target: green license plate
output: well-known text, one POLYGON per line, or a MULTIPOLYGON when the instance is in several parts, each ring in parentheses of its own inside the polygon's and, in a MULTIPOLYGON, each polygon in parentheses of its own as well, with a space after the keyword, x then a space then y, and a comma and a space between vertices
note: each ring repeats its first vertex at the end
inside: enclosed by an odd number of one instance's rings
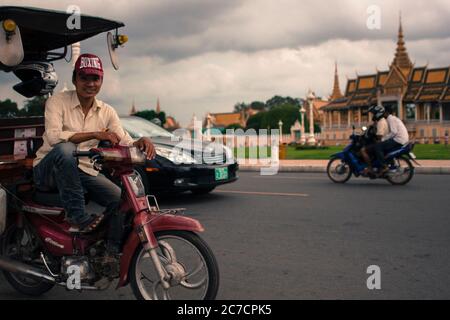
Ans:
POLYGON ((228 179, 228 168, 215 168, 215 180, 217 181, 224 180, 228 179))

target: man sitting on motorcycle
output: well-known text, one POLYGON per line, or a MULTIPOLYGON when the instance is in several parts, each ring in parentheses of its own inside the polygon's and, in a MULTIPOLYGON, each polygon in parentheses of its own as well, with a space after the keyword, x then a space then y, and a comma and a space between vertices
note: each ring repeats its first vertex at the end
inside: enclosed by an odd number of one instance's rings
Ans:
POLYGON ((409 136, 408 131, 406 127, 402 121, 397 117, 391 114, 390 115, 385 109, 382 117, 386 118, 389 128, 389 132, 385 138, 385 140, 375 145, 375 153, 376 157, 380 164, 381 168, 379 175, 383 176, 389 169, 384 160, 385 154, 393 151, 400 148, 409 142, 409 136))
POLYGON ((85 211, 85 201, 84 196, 85 190, 101 205, 107 207, 120 201, 121 193, 120 188, 93 168, 93 164, 86 158, 76 159, 73 155, 73 150, 88 150, 97 146, 99 141, 109 141, 113 144, 132 145, 137 147, 147 154, 148 159, 155 158, 155 149, 150 139, 144 137, 135 142, 122 127, 116 111, 110 106, 96 98, 101 88, 103 81, 103 68, 100 58, 91 54, 83 54, 77 59, 73 73, 72 80, 76 90, 57 93, 47 100, 45 108, 45 132, 43 136, 43 145, 37 152, 37 156, 33 164, 34 183, 39 190, 48 190, 57 189, 66 214, 66 219, 73 227, 73 231, 86 232, 91 232, 99 225, 103 218, 88 215, 85 211))
POLYGON ((369 108, 368 112, 374 114, 372 119, 374 123, 376 133, 375 142, 366 146, 361 149, 361 154, 368 166, 365 171, 366 174, 373 173, 372 162, 372 158, 375 154, 375 146, 379 143, 385 141, 387 136, 389 132, 389 129, 387 121, 384 117, 385 109, 383 106, 373 106, 369 108))

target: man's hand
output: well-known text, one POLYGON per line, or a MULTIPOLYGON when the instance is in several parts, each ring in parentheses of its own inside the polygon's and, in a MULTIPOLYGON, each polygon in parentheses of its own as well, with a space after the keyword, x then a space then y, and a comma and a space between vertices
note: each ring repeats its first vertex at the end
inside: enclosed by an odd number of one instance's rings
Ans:
POLYGON ((100 141, 109 141, 114 145, 118 144, 120 142, 120 138, 119 137, 116 133, 112 132, 108 132, 106 131, 104 132, 96 132, 95 135, 95 139, 99 140, 100 141))
POLYGON ((156 157, 156 153, 155 148, 151 140, 152 139, 150 139, 146 137, 142 137, 137 141, 133 143, 134 146, 138 148, 144 153, 146 154, 148 160, 151 160, 155 158, 156 157))

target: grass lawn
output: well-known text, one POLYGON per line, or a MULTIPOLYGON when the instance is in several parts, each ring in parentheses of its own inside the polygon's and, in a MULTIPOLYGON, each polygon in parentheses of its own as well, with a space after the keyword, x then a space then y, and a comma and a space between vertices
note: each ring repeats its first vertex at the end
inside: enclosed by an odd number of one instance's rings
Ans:
POLYGON ((242 147, 238 148, 235 148, 234 153, 235 157, 238 158, 253 159, 258 158, 256 159, 262 158, 260 159, 270 158, 271 154, 271 148, 269 147, 242 147), (259 154, 261 151, 261 155, 259 154))
POLYGON ((416 155, 418 159, 427 160, 450 160, 450 146, 446 147, 444 146, 446 145, 416 145, 413 151, 415 155, 416 155))
MULTIPOLYGON (((287 152, 287 159, 294 160, 299 160, 303 159, 308 160, 323 160, 329 159, 330 155, 341 151, 345 146, 332 146, 323 150, 297 150, 293 147, 289 146, 287 152)), ((445 145, 416 145, 413 152, 417 157, 418 159, 427 160, 450 160, 450 145, 446 149, 445 145)), ((250 148, 243 148, 235 149, 235 156, 238 156, 238 150, 242 155, 245 151, 245 158, 253 158, 258 157, 259 148, 255 147, 250 148)), ((267 150, 267 156, 270 157, 270 147, 267 150)), ((242 158, 241 154, 239 157, 242 158)))
POLYGON ((326 149, 320 150, 296 150, 296 148, 291 146, 288 147, 287 155, 287 159, 293 160, 296 159, 314 160, 329 159, 331 155, 339 152, 343 150, 344 146, 333 146, 326 149))
MULTIPOLYGON (((413 151, 418 159, 427 160, 450 160, 450 146, 445 148, 445 145, 416 145, 413 151)), ((333 146, 328 149, 324 150, 296 150, 295 147, 288 147, 288 159, 312 159, 316 160, 321 159, 329 159, 330 155, 342 151, 344 146, 339 147, 333 146)))

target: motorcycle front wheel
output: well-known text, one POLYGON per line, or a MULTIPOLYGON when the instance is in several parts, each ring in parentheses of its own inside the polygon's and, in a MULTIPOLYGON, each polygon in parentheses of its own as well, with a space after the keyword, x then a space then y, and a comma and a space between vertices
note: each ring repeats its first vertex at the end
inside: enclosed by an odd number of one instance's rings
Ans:
POLYGON ((331 180, 335 183, 337 183, 341 184, 345 183, 351 178, 352 172, 350 166, 345 162, 341 159, 335 158, 330 160, 327 166, 327 174, 330 179, 331 180))
POLYGON ((219 272, 216 260, 211 250, 206 243, 195 233, 183 231, 165 231, 155 233, 159 246, 157 254, 163 266, 170 278, 170 287, 166 290, 162 285, 150 254, 144 249, 142 245, 136 250, 130 269, 130 283, 135 296, 140 300, 212 300, 216 298, 219 286, 219 272))

